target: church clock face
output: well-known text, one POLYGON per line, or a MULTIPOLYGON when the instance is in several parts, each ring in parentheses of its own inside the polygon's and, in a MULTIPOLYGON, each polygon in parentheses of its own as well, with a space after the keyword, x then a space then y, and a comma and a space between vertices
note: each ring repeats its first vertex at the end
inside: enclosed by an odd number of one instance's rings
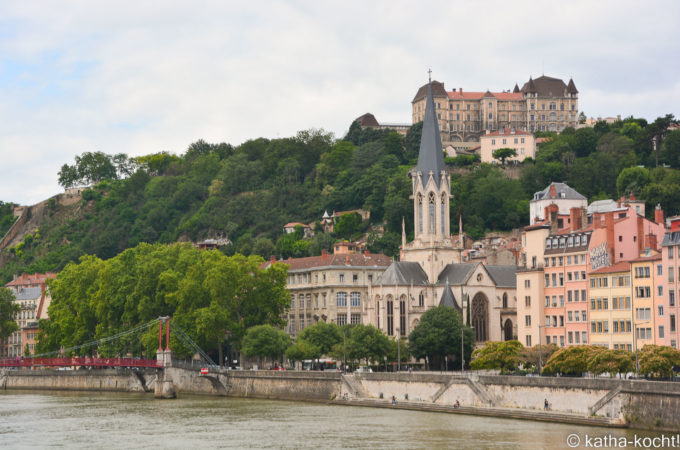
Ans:
POLYGON ((481 282, 483 278, 483 276, 480 272, 480 274, 478 274, 476 278, 478 282, 481 282))

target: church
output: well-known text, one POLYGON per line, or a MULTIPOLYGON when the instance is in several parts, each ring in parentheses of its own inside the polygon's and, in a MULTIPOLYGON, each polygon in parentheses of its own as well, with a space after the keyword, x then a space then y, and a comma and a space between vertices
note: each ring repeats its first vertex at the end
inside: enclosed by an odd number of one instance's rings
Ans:
POLYGON ((402 244, 400 248, 400 261, 392 262, 368 289, 369 301, 365 302, 362 322, 375 325, 390 337, 406 337, 418 324, 421 316, 429 309, 443 304, 460 311, 465 321, 469 315, 469 323, 474 329, 476 342, 508 340, 517 338, 516 266, 486 265, 482 263, 462 263, 462 238, 454 242, 450 232, 450 216, 451 182, 444 161, 441 138, 430 82, 428 86, 422 132, 417 166, 408 173, 412 181, 414 225, 414 240, 406 243, 406 230, 402 225, 402 244))

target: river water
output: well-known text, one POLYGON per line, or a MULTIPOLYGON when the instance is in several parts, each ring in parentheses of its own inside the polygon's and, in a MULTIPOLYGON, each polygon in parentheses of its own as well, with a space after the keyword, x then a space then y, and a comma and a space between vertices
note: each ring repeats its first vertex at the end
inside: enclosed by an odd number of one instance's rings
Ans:
MULTIPOLYGON (((313 403, 182 395, 176 400, 157 400, 148 394, 0 391, 0 449, 62 448, 71 449, 138 449, 179 449, 202 450, 208 448, 363 448, 548 449, 568 448, 566 441, 569 434, 575 433, 583 440, 586 435, 634 438, 636 431, 611 429, 451 414, 330 405, 313 403)), ((638 435, 659 436, 637 431, 638 435)))

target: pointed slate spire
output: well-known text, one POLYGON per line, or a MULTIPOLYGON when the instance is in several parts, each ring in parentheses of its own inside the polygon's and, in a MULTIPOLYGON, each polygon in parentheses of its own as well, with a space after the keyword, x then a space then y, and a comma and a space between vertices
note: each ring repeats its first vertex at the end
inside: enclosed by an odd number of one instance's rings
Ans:
POLYGON ((567 88, 567 92, 571 94, 575 94, 579 92, 578 91, 576 88, 572 78, 570 78, 567 88))
POLYGON ((431 171, 435 184, 439 189, 441 177, 441 172, 446 170, 443 155, 443 150, 436 112, 432 92, 432 82, 428 82, 428 86, 425 113, 424 118, 417 166, 416 170, 422 173, 422 183, 425 187, 429 180, 431 171))
POLYGON ((514 89, 513 88, 513 93, 520 93, 520 90, 517 83, 516 82, 514 89))
POLYGON ((537 91, 535 84, 531 76, 530 77, 529 83, 528 85, 527 92, 532 93, 536 93, 537 91))
POLYGON ((439 306, 445 306, 449 307, 454 308, 459 311, 463 311, 462 310, 457 303, 450 287, 448 278, 447 276, 446 282, 446 286, 442 294, 439 306))

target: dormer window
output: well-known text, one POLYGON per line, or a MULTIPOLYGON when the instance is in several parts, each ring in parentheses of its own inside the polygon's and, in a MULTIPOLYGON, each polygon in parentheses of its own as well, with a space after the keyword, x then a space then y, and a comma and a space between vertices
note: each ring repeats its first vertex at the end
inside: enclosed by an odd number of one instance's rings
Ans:
POLYGON ((549 238, 547 239, 546 240, 546 249, 551 249, 551 239, 549 238))
POLYGON ((564 238, 560 238, 559 243, 559 247, 561 248, 565 248, 565 240, 564 238))
POLYGON ((573 247, 573 237, 570 236, 567 241, 567 245, 569 248, 573 247))

